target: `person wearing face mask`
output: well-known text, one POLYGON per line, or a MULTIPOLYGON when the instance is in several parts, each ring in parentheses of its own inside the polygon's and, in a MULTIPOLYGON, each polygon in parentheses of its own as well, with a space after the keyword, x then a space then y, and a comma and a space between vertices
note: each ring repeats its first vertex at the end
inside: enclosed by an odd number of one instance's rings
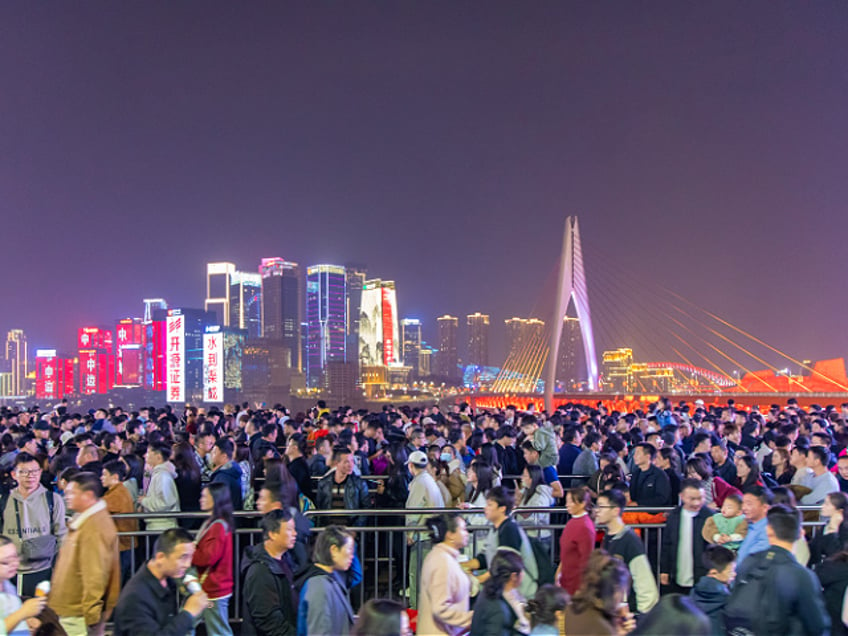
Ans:
POLYGON ((464 471, 464 465, 452 445, 446 445, 442 447, 439 458, 440 462, 445 463, 445 471, 446 477, 445 482, 451 499, 454 503, 449 505, 452 507, 456 505, 464 499, 466 486, 466 477, 464 471))

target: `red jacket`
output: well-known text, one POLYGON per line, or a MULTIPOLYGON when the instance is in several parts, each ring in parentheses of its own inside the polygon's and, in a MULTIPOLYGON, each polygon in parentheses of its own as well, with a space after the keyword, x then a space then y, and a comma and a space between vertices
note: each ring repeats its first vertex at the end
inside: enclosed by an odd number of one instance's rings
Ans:
POLYGON ((734 493, 741 496, 741 492, 736 488, 725 481, 722 478, 715 476, 712 481, 713 499, 719 509, 723 504, 724 500, 729 494, 734 493))
POLYGON ((233 570, 233 532, 223 520, 217 520, 212 523, 205 522, 199 532, 192 563, 197 569, 202 583, 202 587, 210 599, 222 598, 232 594, 234 585, 233 570))
POLYGON ((559 584, 572 596, 579 587, 590 555, 595 546, 595 527, 589 514, 576 518, 572 518, 566 525, 560 537, 561 559, 561 571, 559 584))

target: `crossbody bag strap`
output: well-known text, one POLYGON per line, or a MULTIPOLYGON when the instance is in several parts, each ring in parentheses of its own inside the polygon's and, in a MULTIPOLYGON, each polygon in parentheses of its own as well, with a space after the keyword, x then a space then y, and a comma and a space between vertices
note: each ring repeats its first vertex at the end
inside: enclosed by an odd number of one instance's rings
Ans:
POLYGON ((17 532, 18 536, 21 541, 23 540, 22 535, 22 529, 20 517, 19 504, 17 500, 13 497, 17 527, 17 532))

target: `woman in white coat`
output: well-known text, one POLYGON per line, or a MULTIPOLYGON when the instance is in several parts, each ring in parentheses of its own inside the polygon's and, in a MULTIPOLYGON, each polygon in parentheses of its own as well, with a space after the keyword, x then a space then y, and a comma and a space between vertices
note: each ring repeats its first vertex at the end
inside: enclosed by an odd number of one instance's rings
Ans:
POLYGON ((424 560, 421 573, 420 594, 418 605, 418 633, 430 636, 458 636, 469 633, 473 612, 468 608, 472 589, 472 581, 470 575, 464 571, 458 560, 461 552, 468 542, 468 533, 465 521, 458 513, 446 513, 429 519, 426 523, 434 546, 424 560))

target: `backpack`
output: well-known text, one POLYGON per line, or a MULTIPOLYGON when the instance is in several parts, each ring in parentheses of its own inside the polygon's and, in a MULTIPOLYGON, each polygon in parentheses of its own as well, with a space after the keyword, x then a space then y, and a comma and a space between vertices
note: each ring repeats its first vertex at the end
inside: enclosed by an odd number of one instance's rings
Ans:
POLYGON ((527 536, 536 562, 538 574, 536 580, 539 587, 545 584, 553 584, 555 581, 555 575, 556 571, 551 560, 551 556, 545 544, 538 538, 527 536))
POLYGON ((763 627, 760 623, 762 619, 767 618, 764 614, 764 608, 769 607, 768 595, 771 589, 768 576, 775 554, 773 550, 769 550, 763 559, 744 576, 737 579, 724 607, 724 621, 727 634, 731 636, 752 636, 763 632, 763 627))

